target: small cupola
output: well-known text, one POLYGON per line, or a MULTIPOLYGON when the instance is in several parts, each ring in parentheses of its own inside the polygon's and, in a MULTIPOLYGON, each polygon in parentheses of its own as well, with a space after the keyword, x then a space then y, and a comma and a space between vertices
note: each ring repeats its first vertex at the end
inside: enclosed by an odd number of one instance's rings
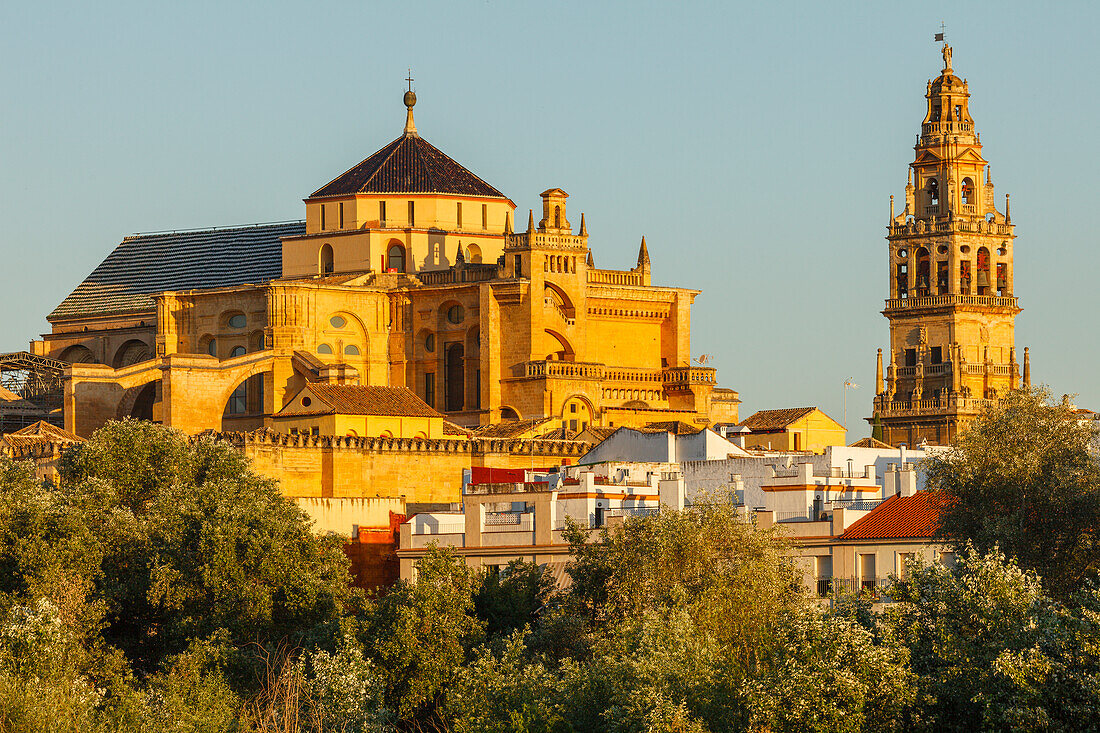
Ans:
POLYGON ((539 232, 572 233, 572 228, 566 217, 566 201, 568 194, 560 188, 553 188, 542 192, 541 196, 543 203, 543 216, 539 223, 538 228, 539 232))

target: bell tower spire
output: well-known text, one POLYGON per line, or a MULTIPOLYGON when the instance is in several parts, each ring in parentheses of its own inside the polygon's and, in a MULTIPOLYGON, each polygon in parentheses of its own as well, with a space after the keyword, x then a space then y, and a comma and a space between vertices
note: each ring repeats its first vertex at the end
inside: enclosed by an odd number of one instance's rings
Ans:
POLYGON ((982 156, 982 145, 970 112, 968 83, 954 74, 952 48, 944 43, 942 74, 926 84, 925 111, 908 173, 904 211, 890 219, 887 234, 889 267, 888 296, 883 313, 890 321, 889 388, 875 398, 875 414, 869 421, 883 426, 885 442, 912 445, 924 440, 934 444, 948 444, 987 406, 1016 388, 1014 318, 1020 311, 1014 292, 1014 227, 1006 214, 996 210, 988 163, 982 156))

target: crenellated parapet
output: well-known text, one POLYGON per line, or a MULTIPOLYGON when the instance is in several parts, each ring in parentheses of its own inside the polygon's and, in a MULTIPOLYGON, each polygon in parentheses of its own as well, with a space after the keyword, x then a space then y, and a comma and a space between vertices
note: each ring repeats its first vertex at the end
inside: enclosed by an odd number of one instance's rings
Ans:
POLYGON ((334 450, 346 450, 381 453, 430 452, 473 455, 499 453, 527 455, 571 457, 585 454, 594 444, 590 441, 543 439, 512 439, 461 437, 437 439, 289 434, 267 429, 245 432, 204 431, 200 436, 226 442, 237 447, 253 446, 334 450))

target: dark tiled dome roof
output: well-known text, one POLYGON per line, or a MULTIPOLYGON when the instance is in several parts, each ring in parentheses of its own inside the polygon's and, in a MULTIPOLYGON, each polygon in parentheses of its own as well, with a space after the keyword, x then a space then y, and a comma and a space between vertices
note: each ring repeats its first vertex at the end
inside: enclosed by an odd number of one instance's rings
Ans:
POLYGON ((364 193, 433 193, 506 198, 504 194, 416 134, 404 134, 312 194, 312 197, 344 196, 364 193))

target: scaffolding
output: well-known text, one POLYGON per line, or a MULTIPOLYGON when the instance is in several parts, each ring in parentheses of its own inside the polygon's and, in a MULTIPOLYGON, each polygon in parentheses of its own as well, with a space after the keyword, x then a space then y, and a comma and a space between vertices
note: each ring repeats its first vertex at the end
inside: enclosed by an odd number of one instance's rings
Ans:
POLYGON ((64 372, 67 362, 23 352, 0 353, 0 387, 20 399, 0 399, 0 433, 12 432, 42 420, 63 427, 64 372))

